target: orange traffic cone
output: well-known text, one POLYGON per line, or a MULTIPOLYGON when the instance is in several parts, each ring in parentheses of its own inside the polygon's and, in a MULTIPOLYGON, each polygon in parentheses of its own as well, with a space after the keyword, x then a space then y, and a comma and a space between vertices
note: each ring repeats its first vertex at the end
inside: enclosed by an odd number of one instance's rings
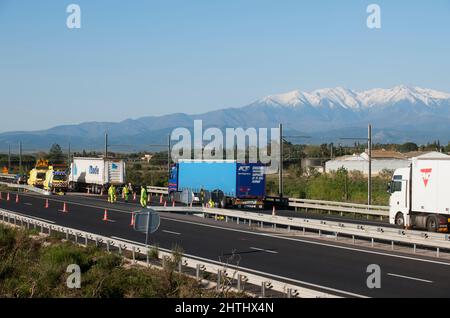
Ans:
POLYGON ((192 200, 190 203, 190 208, 194 207, 193 206, 192 200))
POLYGON ((10 201, 10 194, 8 191, 7 196, 7 201, 10 201))
POLYGON ((102 220, 104 221, 108 221, 109 220, 108 217, 108 212, 106 208, 104 211, 104 216, 102 220))
POLYGON ((272 216, 276 216, 275 208, 275 204, 273 207, 272 214, 272 216))
POLYGON ((68 210, 66 202, 64 202, 63 207, 63 208, 62 212, 67 213, 68 213, 68 210))
POLYGON ((167 207, 167 201, 164 201, 164 207, 167 207))
POLYGON ((173 201, 172 206, 173 207, 175 207, 175 201, 173 201))
POLYGON ((159 203, 162 204, 163 204, 163 196, 161 193, 160 198, 160 199, 159 203))
POLYGON ((0 194, 0 200, 3 200, 2 193, 1 191, 0 194))
POLYGON ((136 201, 136 192, 134 192, 133 195, 133 200, 136 201))
POLYGON ((130 226, 129 224, 130 228, 132 226, 134 226, 135 222, 135 217, 134 212, 132 212, 131 221, 130 226))
POLYGON ((47 198, 46 200, 45 207, 46 209, 49 208, 49 202, 47 198))
POLYGON ((15 202, 18 203, 19 203, 19 196, 17 193, 16 196, 15 202))

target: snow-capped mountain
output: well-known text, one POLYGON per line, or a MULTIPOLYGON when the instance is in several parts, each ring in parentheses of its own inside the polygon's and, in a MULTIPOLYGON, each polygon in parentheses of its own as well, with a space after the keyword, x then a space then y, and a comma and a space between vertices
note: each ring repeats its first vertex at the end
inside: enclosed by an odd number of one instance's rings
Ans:
POLYGON ((401 102, 420 103, 431 107, 450 101, 450 94, 441 92, 434 90, 401 85, 390 89, 374 89, 361 92, 356 92, 350 89, 340 87, 334 88, 319 89, 312 92, 304 92, 297 90, 282 94, 269 96, 262 99, 257 102, 262 104, 266 103, 276 106, 285 106, 300 107, 306 105, 317 107, 329 106, 330 108, 337 107, 341 107, 346 109, 357 110, 401 102))
POLYGON ((360 92, 340 87, 321 89, 310 92, 298 90, 262 98, 249 105, 239 108, 229 108, 197 115, 173 114, 156 117, 145 117, 137 119, 128 119, 118 123, 98 122, 88 122, 77 125, 58 126, 44 131, 26 132, 12 132, 0 134, 0 150, 8 149, 8 144, 17 144, 18 140, 26 144, 32 144, 34 149, 47 149, 53 143, 66 144, 70 142, 73 149, 102 149, 104 132, 108 131, 112 143, 130 146, 119 150, 146 150, 145 144, 164 143, 168 135, 174 128, 181 127, 192 128, 194 119, 202 119, 204 127, 233 128, 263 127, 268 128, 277 127, 279 123, 284 123, 285 131, 309 135, 313 137, 309 142, 313 143, 324 142, 338 142, 339 137, 365 136, 368 122, 372 124, 376 142, 386 143, 412 141, 420 143, 436 140, 446 143, 450 140, 450 94, 430 89, 400 85, 389 89, 378 88, 360 92))

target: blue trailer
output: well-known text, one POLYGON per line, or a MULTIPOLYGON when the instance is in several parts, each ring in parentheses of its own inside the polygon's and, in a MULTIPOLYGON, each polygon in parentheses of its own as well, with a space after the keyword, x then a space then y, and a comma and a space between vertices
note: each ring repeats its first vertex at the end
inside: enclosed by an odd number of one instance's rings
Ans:
POLYGON ((233 160, 181 160, 172 167, 169 182, 169 194, 173 195, 178 192, 186 190, 193 192, 197 198, 202 190, 212 193, 223 193, 223 199, 216 203, 222 207, 231 206, 251 206, 262 207, 265 196, 266 189, 265 166, 261 164, 251 163, 239 163, 233 160))

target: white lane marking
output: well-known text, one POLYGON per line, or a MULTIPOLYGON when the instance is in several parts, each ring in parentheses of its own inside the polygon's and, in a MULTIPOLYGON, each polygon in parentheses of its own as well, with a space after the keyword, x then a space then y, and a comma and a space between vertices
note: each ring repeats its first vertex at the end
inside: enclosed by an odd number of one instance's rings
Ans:
POLYGON ((24 203, 24 205, 32 206, 32 204, 30 203, 24 203))
MULTIPOLYGON (((249 268, 241 267, 237 267, 230 265, 227 267, 235 268, 241 271, 246 272, 254 273, 260 275, 277 279, 280 279, 291 282, 321 289, 337 293, 343 294, 354 297, 363 298, 370 298, 367 296, 353 293, 341 290, 315 284, 295 279, 264 272, 249 268)), ((183 255, 190 258, 216 264, 217 265, 223 266, 223 263, 197 256, 183 253, 183 255)), ((130 243, 138 245, 145 247, 145 244, 138 242, 118 237, 112 235, 111 238, 124 241, 130 243)))
MULTIPOLYGON (((176 219, 167 217, 161 217, 161 219, 176 222, 196 225, 206 227, 214 228, 222 230, 243 233, 258 236, 268 237, 298 242, 302 243, 328 247, 370 254, 390 257, 415 261, 435 264, 447 266, 450 266, 450 263, 407 256, 386 253, 362 249, 331 244, 287 237, 279 236, 275 234, 254 232, 245 230, 229 228, 218 226, 176 219)), ((92 208, 99 208, 103 209, 103 207, 72 202, 70 203, 74 205, 84 206, 92 208)), ((110 211, 114 211, 124 213, 133 213, 125 210, 111 209, 107 209, 110 211)), ((39 196, 29 195, 23 195, 28 197, 40 198, 39 196)), ((58 201, 62 202, 64 201, 52 199, 54 201, 58 201)))
POLYGON ((181 233, 170 231, 166 230, 162 230, 162 232, 163 232, 176 235, 181 235, 181 233))
POLYGON ((278 252, 271 250, 265 249, 254 247, 250 247, 250 249, 260 251, 266 252, 267 253, 278 254, 278 252))
POLYGON ((401 275, 390 273, 386 274, 389 276, 391 276, 401 278, 412 280, 428 283, 433 283, 433 281, 423 279, 412 277, 401 275))
POLYGON ((184 223, 192 224, 200 226, 215 228, 223 230, 243 233, 250 234, 258 236, 269 237, 286 240, 299 242, 309 244, 328 247, 370 254, 397 258, 417 261, 436 264, 441 265, 450 266, 450 263, 443 262, 412 257, 392 254, 361 249, 318 242, 292 238, 273 235, 272 234, 253 232, 242 230, 229 228, 225 228, 218 226, 187 221, 162 217, 160 218, 170 221, 184 223))

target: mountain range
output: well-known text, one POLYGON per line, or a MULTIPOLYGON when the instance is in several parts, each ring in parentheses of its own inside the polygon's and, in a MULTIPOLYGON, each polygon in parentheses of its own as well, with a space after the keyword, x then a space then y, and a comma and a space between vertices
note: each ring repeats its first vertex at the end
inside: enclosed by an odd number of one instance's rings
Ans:
POLYGON ((283 124, 286 135, 307 135, 312 138, 305 140, 291 140, 295 142, 311 143, 340 142, 338 137, 367 137, 367 123, 373 124, 374 142, 388 143, 392 142, 399 143, 410 141, 418 143, 439 140, 443 143, 450 141, 450 94, 430 89, 400 85, 389 89, 375 89, 359 92, 340 87, 321 89, 310 92, 304 92, 297 90, 282 94, 267 96, 243 107, 223 109, 195 115, 178 113, 161 116, 152 116, 135 119, 127 119, 121 122, 87 122, 79 124, 57 126, 46 130, 6 132, 0 134, 0 150, 8 149, 8 144, 15 145, 21 140, 25 148, 36 150, 46 150, 55 142, 65 147, 69 142, 74 150, 103 150, 105 130, 108 132, 111 151, 157 150, 155 144, 167 144, 167 136, 174 128, 181 127, 192 129, 194 119, 202 119, 204 128, 210 127, 225 128, 247 127, 264 128, 278 127, 279 122, 283 124))

